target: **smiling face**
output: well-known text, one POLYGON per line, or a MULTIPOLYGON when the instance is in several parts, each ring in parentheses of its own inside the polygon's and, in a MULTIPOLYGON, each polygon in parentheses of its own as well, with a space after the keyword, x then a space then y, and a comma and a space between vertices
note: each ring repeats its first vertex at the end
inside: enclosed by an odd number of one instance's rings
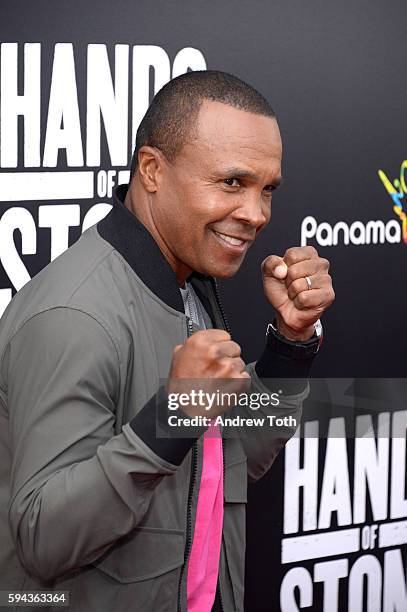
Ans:
POLYGON ((220 278, 231 277, 239 270, 248 249, 258 234, 270 220, 272 193, 281 180, 282 145, 279 129, 275 119, 237 109, 219 102, 205 100, 200 109, 193 137, 186 142, 171 163, 160 153, 154 166, 154 187, 149 207, 149 229, 176 273, 180 284, 193 271, 220 278))

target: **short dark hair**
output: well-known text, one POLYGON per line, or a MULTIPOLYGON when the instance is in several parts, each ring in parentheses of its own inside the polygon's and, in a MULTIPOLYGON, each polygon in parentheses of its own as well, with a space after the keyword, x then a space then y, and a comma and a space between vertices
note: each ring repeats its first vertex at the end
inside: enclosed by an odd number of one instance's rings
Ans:
POLYGON ((138 128, 135 148, 131 164, 131 179, 138 165, 138 152, 142 146, 147 145, 159 148, 168 160, 172 161, 192 133, 192 124, 197 117, 203 100, 217 101, 241 110, 274 118, 275 114, 268 101, 254 88, 235 76, 228 73, 214 70, 186 72, 168 82, 155 96, 138 128))

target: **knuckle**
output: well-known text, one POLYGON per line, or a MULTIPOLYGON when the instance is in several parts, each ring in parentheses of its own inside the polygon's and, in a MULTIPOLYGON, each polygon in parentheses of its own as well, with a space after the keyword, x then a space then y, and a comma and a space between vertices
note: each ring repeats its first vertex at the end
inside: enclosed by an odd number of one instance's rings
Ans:
POLYGON ((288 297, 292 300, 294 299, 296 295, 296 291, 294 286, 293 285, 295 284, 291 284, 288 288, 287 294, 288 292, 288 297))
POLYGON ((290 247, 290 248, 286 250, 284 256, 284 261, 287 263, 291 263, 289 264, 295 263, 296 260, 297 262, 296 255, 296 247, 290 247))
POLYGON ((312 257, 318 257, 318 252, 316 248, 310 245, 309 245, 304 248, 308 250, 306 252, 312 257))
POLYGON ((289 267, 287 270, 287 274, 286 281, 287 279, 289 283, 293 283, 296 279, 296 274, 295 269, 294 271, 292 267, 289 267))
POLYGON ((294 279, 293 277, 293 273, 291 267, 288 267, 286 276, 285 281, 289 283, 292 283, 294 279))
POLYGON ((199 346, 205 342, 205 336, 203 336, 201 331, 197 331, 192 335, 188 337, 185 344, 189 345, 190 346, 198 345, 199 346))
POLYGON ((214 361, 218 360, 221 355, 221 351, 218 343, 214 343, 210 344, 207 350, 207 354, 210 359, 214 361))
POLYGON ((236 361, 235 365, 236 369, 239 373, 243 371, 245 369, 245 365, 244 361, 240 358, 238 358, 234 361, 236 361))
POLYGON ((232 376, 235 372, 234 366, 232 360, 228 358, 223 360, 220 368, 219 373, 221 377, 228 378, 232 377, 232 376))
POLYGON ((305 292, 300 292, 297 296, 297 300, 299 305, 303 307, 304 307, 307 305, 308 301, 308 294, 305 292))
POLYGON ((229 333, 225 330, 217 330, 215 331, 219 331, 218 337, 222 339, 223 340, 231 340, 231 337, 229 333))
POLYGON ((233 341, 232 342, 232 349, 238 353, 239 356, 241 353, 241 348, 239 344, 237 342, 233 341))
POLYGON ((332 279, 328 273, 326 272, 321 272, 316 275, 316 279, 317 279, 321 286, 325 287, 326 286, 331 287, 332 285, 332 279))

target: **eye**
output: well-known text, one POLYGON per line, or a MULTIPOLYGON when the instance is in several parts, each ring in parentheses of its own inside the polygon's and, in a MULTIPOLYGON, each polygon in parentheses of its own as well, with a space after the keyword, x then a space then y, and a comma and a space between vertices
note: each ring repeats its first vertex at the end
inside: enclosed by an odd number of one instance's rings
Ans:
POLYGON ((275 186, 271 184, 270 185, 266 185, 263 190, 264 191, 266 195, 270 196, 275 189, 275 186))
POLYGON ((236 187, 240 186, 240 181, 236 178, 225 178, 223 182, 227 185, 232 187, 236 187))

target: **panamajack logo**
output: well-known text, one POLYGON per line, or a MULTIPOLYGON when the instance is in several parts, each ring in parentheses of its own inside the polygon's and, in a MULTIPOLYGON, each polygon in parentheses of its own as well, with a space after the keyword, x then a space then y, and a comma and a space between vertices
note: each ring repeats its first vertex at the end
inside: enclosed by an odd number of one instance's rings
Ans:
POLYGON ((392 219, 386 222, 382 220, 356 221, 349 225, 342 220, 333 225, 327 222, 318 223, 316 218, 310 215, 304 218, 301 225, 301 246, 307 245, 311 239, 321 246, 336 246, 340 243, 344 245, 352 244, 357 245, 392 243, 407 243, 407 211, 406 200, 407 188, 406 181, 407 159, 401 163, 400 172, 400 178, 395 178, 392 184, 383 170, 378 170, 378 174, 386 190, 392 199, 394 212, 399 217, 399 221, 392 219))
POLYGON ((406 199, 407 189, 405 173, 407 168, 407 160, 405 160, 401 163, 400 170, 400 177, 395 179, 392 184, 391 182, 383 171, 379 169, 378 173, 381 180, 388 193, 392 199, 393 203, 393 210, 400 219, 402 226, 402 236, 403 240, 407 245, 407 212, 406 199))

